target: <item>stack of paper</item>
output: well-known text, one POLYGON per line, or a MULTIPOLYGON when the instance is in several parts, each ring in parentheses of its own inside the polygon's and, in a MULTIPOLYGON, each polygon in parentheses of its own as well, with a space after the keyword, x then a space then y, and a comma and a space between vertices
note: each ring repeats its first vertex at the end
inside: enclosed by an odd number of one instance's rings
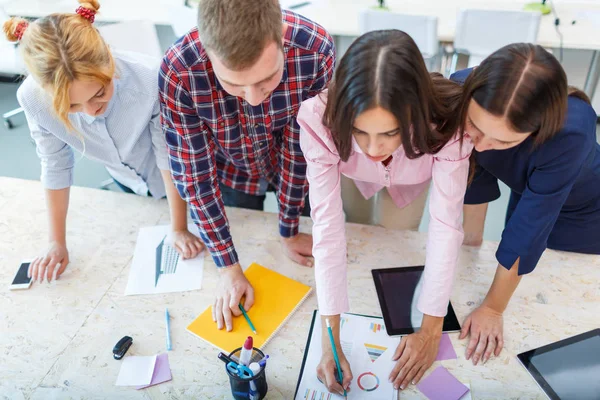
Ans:
POLYGON ((452 345, 450 338, 448 334, 444 333, 440 341, 438 353, 435 360, 440 361, 453 359, 457 359, 456 353, 452 345))
POLYGON ((418 384, 417 387, 429 400, 465 400, 471 397, 465 397, 470 391, 469 387, 463 384, 450 373, 447 369, 442 366, 440 366, 418 384))
POLYGON ((130 356, 123 359, 120 371, 116 382, 116 386, 137 386, 137 390, 169 381, 173 378, 172 377, 167 352, 156 356, 130 356))

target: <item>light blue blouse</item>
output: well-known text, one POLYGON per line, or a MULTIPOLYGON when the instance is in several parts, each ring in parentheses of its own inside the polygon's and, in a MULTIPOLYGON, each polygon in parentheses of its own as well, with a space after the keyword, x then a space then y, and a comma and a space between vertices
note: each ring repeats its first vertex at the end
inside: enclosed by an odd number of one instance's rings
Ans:
POLYGON ((166 192, 160 171, 169 169, 167 147, 160 123, 158 99, 158 62, 144 55, 115 51, 116 75, 114 79, 114 93, 105 112, 101 116, 93 117, 80 112, 70 114, 69 119, 77 132, 69 132, 53 111, 51 98, 30 75, 17 91, 18 101, 24 109, 32 137, 35 141, 42 168, 41 180, 45 188, 58 190, 71 186, 73 182, 73 171, 76 161, 73 148, 86 157, 104 164, 111 176, 140 195, 165 196, 166 192))

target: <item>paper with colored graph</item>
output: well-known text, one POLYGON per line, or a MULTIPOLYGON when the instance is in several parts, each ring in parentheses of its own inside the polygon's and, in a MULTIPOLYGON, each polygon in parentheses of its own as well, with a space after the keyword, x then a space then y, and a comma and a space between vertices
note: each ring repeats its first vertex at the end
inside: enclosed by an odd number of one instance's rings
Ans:
POLYGON ((247 278, 254 288, 255 302, 253 306, 247 313, 254 325, 258 334, 253 333, 243 316, 233 317, 233 328, 231 332, 224 330, 218 330, 216 324, 212 318, 211 305, 187 327, 188 331, 216 347, 222 351, 228 353, 241 346, 249 335, 254 337, 254 347, 262 348, 277 332, 285 322, 311 293, 311 287, 303 284, 260 265, 253 263, 244 273, 247 278))
MULTIPOLYGON (((398 393, 388 381, 388 377, 395 364, 391 359, 400 341, 400 338, 393 338, 388 336, 381 318, 362 316, 350 314, 342 314, 340 324, 340 337, 342 350, 350 364, 354 378, 350 385, 352 389, 348 394, 348 400, 397 400, 398 393)), ((312 333, 301 380, 295 400, 341 400, 343 396, 328 393, 326 388, 317 378, 315 370, 321 357, 321 331, 322 327, 320 314, 316 313, 312 333)))

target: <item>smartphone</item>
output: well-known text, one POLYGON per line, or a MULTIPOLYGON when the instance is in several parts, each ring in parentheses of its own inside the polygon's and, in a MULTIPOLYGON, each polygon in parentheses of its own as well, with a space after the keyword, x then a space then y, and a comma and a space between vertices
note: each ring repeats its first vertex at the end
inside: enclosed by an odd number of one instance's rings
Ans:
POLYGON ((28 271, 31 261, 22 261, 13 281, 10 286, 10 290, 29 289, 32 283, 32 279, 28 275, 28 271))

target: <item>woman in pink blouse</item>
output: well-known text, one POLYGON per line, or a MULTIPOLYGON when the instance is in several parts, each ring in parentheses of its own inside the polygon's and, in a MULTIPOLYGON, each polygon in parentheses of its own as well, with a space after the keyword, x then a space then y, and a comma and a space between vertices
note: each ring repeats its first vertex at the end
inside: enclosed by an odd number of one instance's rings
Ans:
POLYGON ((341 386, 335 379, 335 364, 326 330, 323 331, 323 355, 317 370, 318 377, 330 391, 342 394, 353 378, 349 364, 342 352, 339 339, 339 314, 348 312, 346 242, 340 182, 342 174, 352 179, 366 199, 386 187, 397 207, 402 208, 410 204, 432 183, 430 198, 430 219, 423 287, 417 306, 424 316, 421 330, 402 339, 394 356, 398 361, 389 378, 397 389, 405 389, 410 382, 417 383, 436 357, 463 235, 461 214, 468 176, 471 142, 457 135, 456 111, 462 88, 437 74, 429 74, 417 46, 407 34, 396 30, 369 32, 356 40, 341 60, 328 91, 302 104, 298 116, 301 132, 300 142, 307 164, 313 233, 316 283, 320 314, 331 321, 344 378, 341 386))

